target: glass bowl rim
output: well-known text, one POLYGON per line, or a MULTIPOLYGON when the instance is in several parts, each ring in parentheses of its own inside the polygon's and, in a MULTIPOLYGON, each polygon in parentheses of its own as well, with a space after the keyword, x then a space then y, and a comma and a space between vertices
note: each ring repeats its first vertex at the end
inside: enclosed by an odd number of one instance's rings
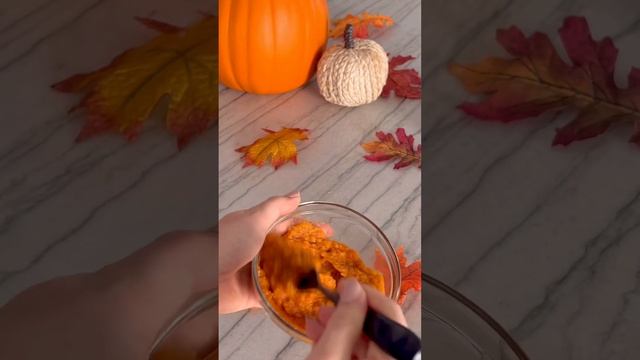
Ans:
MULTIPOLYGON (((390 293, 388 296, 395 301, 399 298, 401 281, 401 271, 399 259, 397 256, 395 249, 382 229, 366 216, 359 212, 347 206, 338 203, 325 201, 306 201, 300 203, 296 209, 290 214, 279 217, 269 228, 267 233, 270 233, 276 225, 288 218, 294 217, 304 207, 315 205, 325 205, 345 210, 352 215, 354 215, 372 228, 380 236, 381 240, 376 242, 377 247, 386 247, 389 252, 383 251, 385 257, 389 263, 391 281, 393 286, 390 286, 390 293), (382 242, 382 246, 378 245, 382 242)), ((310 344, 311 340, 305 334, 292 326, 282 319, 280 315, 272 308, 262 291, 259 284, 257 270, 260 255, 258 254, 253 258, 251 268, 252 280, 261 301, 263 308, 271 320, 284 330, 285 332, 294 337, 310 344)))
POLYGON ((528 360, 530 359, 526 353, 522 348, 500 324, 495 319, 479 306, 462 294, 439 280, 423 272, 422 275, 422 281, 435 288, 443 292, 454 300, 463 305, 477 316, 497 334, 508 346, 520 360, 528 360))

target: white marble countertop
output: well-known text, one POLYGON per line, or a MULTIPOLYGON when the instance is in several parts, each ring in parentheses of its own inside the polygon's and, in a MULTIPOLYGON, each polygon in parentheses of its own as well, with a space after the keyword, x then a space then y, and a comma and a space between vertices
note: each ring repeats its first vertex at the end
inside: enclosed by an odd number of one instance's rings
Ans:
POLYGON ((197 139, 182 152, 178 152, 173 138, 164 130, 160 114, 150 119, 149 126, 136 142, 128 144, 118 136, 104 135, 76 145, 74 140, 82 125, 81 116, 69 116, 66 111, 79 100, 79 96, 56 93, 49 86, 75 73, 89 71, 107 64, 114 56, 131 47, 140 45, 156 35, 134 20, 134 16, 146 16, 180 25, 187 25, 201 18, 200 11, 210 10, 210 1, 130 0, 22 0, 0 2, 0 130, 0 304, 4 303, 18 292, 35 283, 57 276, 93 270, 129 254, 165 232, 181 228, 194 229, 208 228, 217 220, 215 211, 217 171, 211 164, 211 148, 216 145, 216 133, 213 129, 197 139))
MULTIPOLYGON (((373 137, 376 130, 393 132, 398 127, 405 127, 408 133, 420 138, 421 101, 394 98, 381 99, 371 104, 356 108, 346 108, 326 103, 319 94, 316 84, 312 82, 301 89, 278 96, 259 96, 245 94, 222 88, 220 92, 220 108, 219 155, 220 179, 219 186, 221 215, 250 206, 269 196, 300 189, 303 200, 319 200, 339 202, 365 214, 380 226, 395 246, 404 245, 410 262, 420 257, 421 181, 420 171, 415 168, 392 170, 392 164, 377 164, 364 161, 363 153, 358 144, 373 137), (253 167, 243 168, 240 156, 234 149, 249 144, 259 136, 263 127, 277 130, 284 126, 311 128, 311 140, 301 143, 297 166, 287 164, 276 171, 267 166, 260 169, 253 167)), ((220 359, 303 359, 308 352, 309 345, 294 340, 270 321, 262 310, 254 310, 222 316, 220 320, 220 359)), ((420 1, 351 1, 329 1, 332 18, 340 18, 348 13, 357 14, 363 11, 391 15, 397 24, 373 37, 390 53, 417 56, 410 67, 419 68, 421 48, 420 35, 420 1)), ((420 332, 420 295, 413 291, 405 303, 405 309, 411 326, 416 332, 420 332)))
POLYGON ((474 62, 485 56, 504 54, 494 40, 496 29, 516 24, 528 34, 538 30, 551 34, 555 44, 559 44, 557 31, 566 15, 586 15, 595 39, 610 35, 620 50, 615 76, 623 85, 631 65, 640 66, 640 1, 555 0, 533 1, 499 0, 438 1, 423 20, 425 43, 424 110, 428 125, 423 130, 425 153, 425 196, 430 204, 424 209, 425 225, 424 260, 430 274, 450 284, 476 302, 509 329, 533 359, 633 359, 640 355, 640 344, 637 340, 640 329, 640 148, 627 142, 631 127, 619 127, 600 137, 559 148, 550 147, 556 126, 569 120, 571 115, 565 114, 552 121, 552 115, 506 125, 472 121, 454 107, 468 98, 457 81, 445 69, 452 59, 461 62, 474 62))

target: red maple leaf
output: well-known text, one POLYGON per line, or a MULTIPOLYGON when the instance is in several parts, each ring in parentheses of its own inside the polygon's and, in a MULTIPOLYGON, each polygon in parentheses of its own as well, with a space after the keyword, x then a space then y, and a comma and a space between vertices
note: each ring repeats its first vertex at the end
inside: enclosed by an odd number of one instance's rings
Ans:
POLYGON ((367 160, 375 162, 394 160, 398 160, 393 169, 398 169, 412 165, 415 165, 420 168, 421 166, 421 144, 414 149, 414 139, 413 135, 406 135, 405 128, 398 128, 396 131, 396 139, 393 134, 380 131, 376 132, 377 139, 360 145, 368 154, 363 157, 367 160))
POLYGON ((399 55, 393 57, 389 62, 389 71, 387 81, 382 91, 381 96, 387 98, 394 90, 396 96, 411 99, 421 99, 421 86, 422 82, 419 73, 413 69, 395 69, 401 65, 416 58, 412 56, 403 56, 399 55))
POLYGON ((615 122, 629 121, 635 123, 635 131, 629 141, 640 144, 640 69, 632 68, 628 76, 628 88, 619 88, 614 81, 614 71, 618 50, 608 36, 597 42, 592 38, 587 21, 582 17, 567 17, 558 32, 571 63, 562 59, 546 34, 537 32, 527 38, 520 29, 514 26, 498 30, 496 36, 497 40, 512 57, 508 58, 491 57, 472 65, 451 64, 450 70, 463 84, 469 93, 489 95, 485 100, 477 103, 464 102, 458 107, 468 114, 479 119, 506 122, 537 116, 549 111, 556 111, 571 108, 579 110, 576 118, 557 130, 552 145, 567 145, 575 141, 591 138, 603 133, 615 122))

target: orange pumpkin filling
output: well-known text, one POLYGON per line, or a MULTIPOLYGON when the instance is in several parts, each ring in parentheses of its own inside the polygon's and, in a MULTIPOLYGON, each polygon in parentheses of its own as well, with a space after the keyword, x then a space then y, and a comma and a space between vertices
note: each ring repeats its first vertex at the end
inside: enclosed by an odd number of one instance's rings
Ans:
POLYGON ((316 318, 321 306, 328 306, 333 304, 317 289, 300 290, 292 279, 304 276, 300 266, 291 267, 291 257, 295 257, 295 251, 304 251, 305 258, 313 262, 310 266, 315 269, 318 275, 318 282, 328 289, 335 290, 338 280, 345 277, 353 277, 363 284, 367 284, 384 293, 384 282, 383 275, 376 270, 368 267, 362 260, 356 251, 337 241, 328 238, 324 230, 315 224, 305 221, 293 225, 281 236, 270 234, 266 239, 260 254, 260 261, 258 269, 259 284, 263 293, 273 309, 288 323, 304 333, 305 317, 316 318), (287 272, 287 276, 272 276, 284 266, 289 268, 280 270, 287 272))

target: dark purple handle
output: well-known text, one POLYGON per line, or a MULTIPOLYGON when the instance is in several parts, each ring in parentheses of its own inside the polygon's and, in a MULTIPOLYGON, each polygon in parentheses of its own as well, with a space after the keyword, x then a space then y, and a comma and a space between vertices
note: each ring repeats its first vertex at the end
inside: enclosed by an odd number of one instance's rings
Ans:
POLYGON ((363 332, 386 353, 398 360, 412 360, 417 353, 421 351, 421 339, 409 329, 384 315, 373 310, 369 309, 366 316, 363 328, 363 332))

